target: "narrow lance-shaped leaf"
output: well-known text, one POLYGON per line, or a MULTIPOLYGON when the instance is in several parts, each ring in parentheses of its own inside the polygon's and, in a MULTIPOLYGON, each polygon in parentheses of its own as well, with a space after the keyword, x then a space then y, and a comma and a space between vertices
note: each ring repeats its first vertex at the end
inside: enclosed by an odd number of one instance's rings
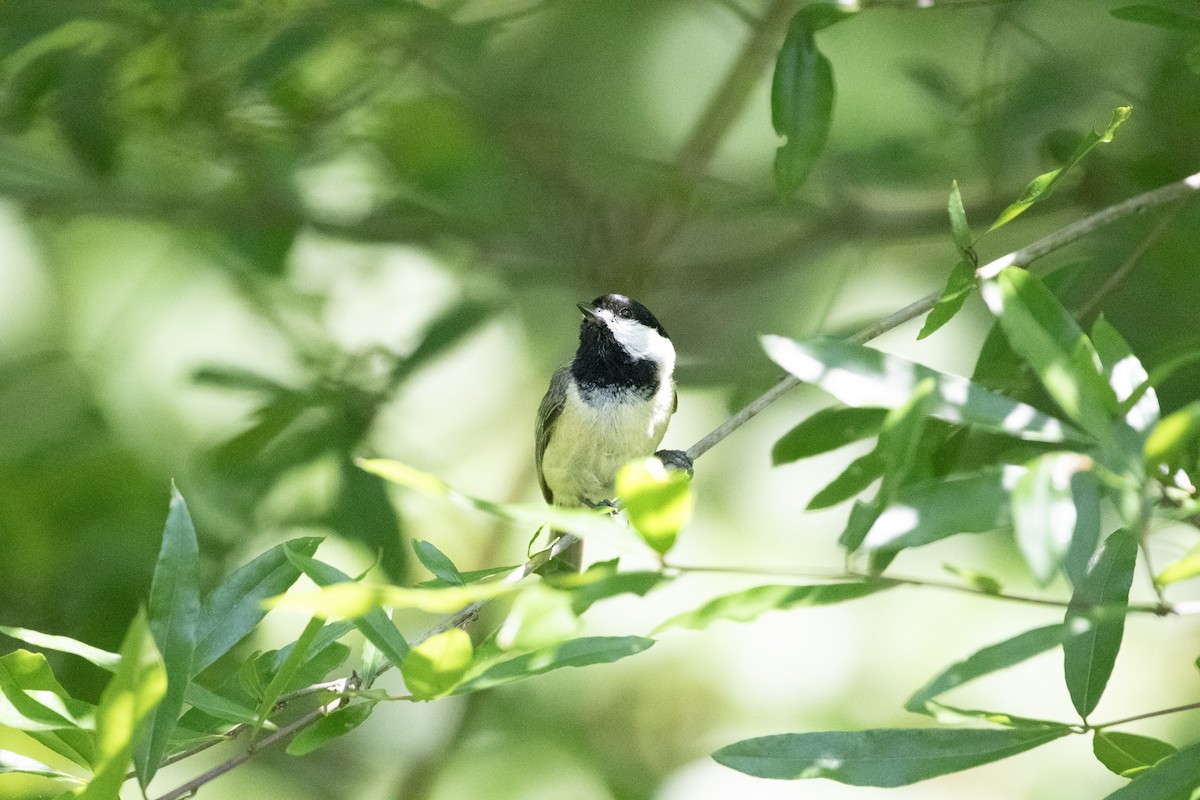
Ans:
POLYGON ((1111 534, 1105 542, 1094 565, 1075 592, 1066 616, 1066 622, 1080 632, 1064 643, 1064 669, 1067 687, 1076 709, 1085 721, 1097 705, 1109 679, 1122 641, 1128 596, 1136 563, 1138 544, 1135 536, 1125 529, 1111 534))
POLYGON ((974 288, 976 279, 975 272, 978 262, 973 246, 973 242, 957 181, 953 181, 948 203, 948 211, 953 241, 960 257, 950 274, 946 286, 928 315, 926 321, 918 335, 918 340, 926 338, 943 326, 958 313, 974 288))
POLYGON ((309 652, 309 648, 324 624, 321 619, 314 617, 308 622, 298 638, 293 648, 264 690, 256 712, 256 720, 252 728, 251 738, 254 738, 275 708, 276 703, 300 668, 309 652))
POLYGON ((187 506, 181 494, 172 485, 172 495, 159 556, 152 581, 148 611, 149 625, 165 667, 167 678, 167 692, 155 708, 149 726, 137 742, 135 749, 135 765, 140 783, 144 787, 152 780, 166 751, 182 709, 186 689, 192 675, 192 666, 200 616, 199 559, 197 537, 187 506))
POLYGON ((780 336, 764 336, 762 345, 773 361, 798 379, 818 386, 848 406, 895 408, 907 403, 918 383, 930 377, 934 382, 932 416, 954 423, 978 425, 983 428, 1023 439, 1055 442, 1081 439, 1079 433, 1032 407, 992 392, 960 376, 944 373, 862 345, 830 339, 820 339, 798 342, 780 336))
POLYGON ((423 565, 437 578, 451 585, 460 585, 464 583, 462 576, 457 568, 449 558, 430 542, 421 540, 414 540, 412 544, 415 553, 423 565))
POLYGON ((884 579, 875 579, 868 581, 835 583, 811 585, 766 585, 740 591, 713 599, 697 609, 679 614, 665 621, 655 628, 655 634, 673 628, 701 629, 716 621, 725 620, 740 622, 750 621, 767 612, 809 606, 824 606, 858 599, 895 586, 894 582, 884 579))
POLYGON ((642 652, 654 644, 654 640, 642 637, 626 636, 622 637, 592 637, 571 640, 529 653, 491 663, 480 665, 478 673, 471 674, 454 689, 454 694, 464 694, 521 680, 565 667, 579 667, 612 662, 642 652))
MULTIPOLYGON (((1050 453, 1033 460, 1027 466, 1027 471, 1017 481, 1012 493, 1012 510, 1015 536, 1018 546, 1036 579, 1043 585, 1047 584, 1058 571, 1070 547, 1077 523, 1076 503, 1072 493, 1073 479, 1077 473, 1090 469, 1093 465, 1091 457, 1073 453, 1050 453)), ((1090 495, 1079 500, 1099 503, 1099 497, 1090 495)), ((1098 516, 1098 509, 1091 509, 1087 512, 1098 516)))
POLYGON ((1131 112, 1131 107, 1125 106, 1114 110, 1109 127, 1101 133, 1091 132, 1080 141, 1064 166, 1038 176, 1028 184, 1016 201, 1005 209, 989 229, 990 233, 1018 216, 1035 203, 1049 197, 1059 181, 1069 171, 1097 145, 1111 141, 1117 128, 1128 118, 1131 112))
POLYGON ((76 655, 108 672, 114 672, 120 660, 119 654, 109 652, 64 636, 47 634, 23 628, 0 626, 0 633, 43 649, 47 649, 76 655))
POLYGON ((890 729, 784 734, 745 740, 720 749, 712 756, 720 764, 756 777, 780 779, 826 778, 850 785, 885 787, 901 786, 1003 759, 1034 748, 1073 732, 1068 726, 1048 726, 1004 729, 890 729))
POLYGON ((1197 545, 1176 561, 1167 565, 1158 576, 1158 582, 1163 586, 1180 581, 1190 579, 1200 575, 1200 545, 1197 545))
POLYGON ((772 81, 771 98, 772 124, 776 133, 787 140, 777 149, 774 165, 775 185, 779 195, 790 196, 805 182, 818 156, 824 148, 830 129, 835 91, 831 63, 817 48, 814 36, 815 26, 812 17, 802 11, 794 17, 777 59, 772 81))
POLYGON ((56 780, 62 780, 77 783, 84 782, 79 777, 53 768, 34 759, 8 750, 0 750, 0 774, 24 774, 56 780))
POLYGON ((78 797, 82 800, 110 800, 117 797, 133 754, 135 737, 151 712, 167 691, 167 670, 156 648, 143 612, 139 613, 132 622, 120 650, 121 660, 115 673, 103 692, 97 711, 97 753, 93 779, 78 797))
POLYGON ((833 406, 820 410, 796 426, 776 442, 772 449, 772 463, 777 466, 830 451, 879 433, 888 409, 833 406))
POLYGON ((979 650, 967 658, 948 667, 910 697, 905 706, 906 710, 916 713, 927 713, 927 703, 942 694, 978 678, 1013 666, 1060 645, 1072 632, 1070 626, 1064 623, 1030 630, 1004 641, 979 650))
POLYGON ((806 506, 807 510, 816 510, 830 507, 849 499, 863 491, 872 483, 883 475, 886 467, 885 461, 877 449, 860 457, 847 466, 834 480, 817 492, 806 506))

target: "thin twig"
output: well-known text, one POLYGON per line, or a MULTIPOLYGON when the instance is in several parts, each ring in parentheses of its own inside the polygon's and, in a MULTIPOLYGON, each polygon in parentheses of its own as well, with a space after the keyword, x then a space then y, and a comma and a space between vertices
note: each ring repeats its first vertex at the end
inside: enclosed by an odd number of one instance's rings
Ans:
POLYGON ((1187 711, 1200 709, 1200 702, 1196 702, 1170 708, 1136 715, 1099 724, 1086 725, 1086 730, 1099 730, 1141 720, 1187 711))
MULTIPOLYGON (((993 278, 1007 266, 1026 267, 1038 259, 1067 245, 1096 230, 1131 215, 1184 198, 1200 189, 1200 171, 1183 179, 1106 208, 1054 232, 1024 247, 1009 253, 979 268, 976 273, 980 279, 993 278)), ((694 461, 801 381, 789 374, 688 449, 686 454, 694 461)), ((940 296, 940 292, 934 292, 851 336, 848 340, 861 345, 931 310, 940 296)))

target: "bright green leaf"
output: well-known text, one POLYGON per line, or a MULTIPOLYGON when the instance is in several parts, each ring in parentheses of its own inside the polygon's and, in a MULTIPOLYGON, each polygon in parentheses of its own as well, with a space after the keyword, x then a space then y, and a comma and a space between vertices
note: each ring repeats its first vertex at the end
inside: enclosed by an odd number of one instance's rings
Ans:
POLYGON ((435 577, 450 585, 462 585, 464 581, 457 568, 449 558, 430 542, 415 539, 412 544, 414 551, 421 562, 435 577))
POLYGON ((1200 575, 1200 546, 1199 544, 1181 558, 1165 567, 1158 577, 1158 582, 1164 586, 1173 583, 1193 578, 1200 575))
POLYGON ((673 628, 701 629, 718 620, 742 622, 750 621, 767 612, 801 607, 829 605, 858 599, 892 587, 894 583, 884 578, 868 581, 805 585, 768 585, 756 587, 715 598, 697 609, 679 614, 665 621, 655 628, 655 634, 673 628))
POLYGON ((306 536, 276 546, 237 569, 205 597, 201 605, 196 645, 192 666, 192 676, 198 674, 231 649, 254 629, 266 614, 263 601, 287 591, 300 576, 301 570, 287 558, 286 549, 311 557, 323 539, 306 536))
POLYGON ((77 783, 83 783, 82 779, 77 776, 54 769, 36 760, 8 750, 0 750, 0 774, 11 773, 31 775, 56 780, 64 780, 77 783))
POLYGON ((1177 800, 1191 796, 1200 783, 1200 741, 1180 749, 1156 764, 1153 768, 1144 771, 1128 784, 1107 796, 1104 800, 1177 800))
POLYGON ((927 713, 927 703, 942 694, 980 677, 1011 667, 1061 644, 1072 632, 1071 627, 1064 623, 1030 630, 1002 642, 983 648, 967 658, 948 667, 910 697, 904 706, 907 710, 916 713, 927 713))
MULTIPOLYGON (((372 628, 383 628, 383 619, 370 620, 377 612, 383 616, 382 607, 411 608, 430 613, 454 613, 473 602, 493 599, 519 590, 517 586, 501 582, 482 583, 426 589, 342 582, 330 584, 314 592, 294 592, 271 599, 268 604, 271 608, 307 611, 327 619, 350 619, 372 628)), ((394 626, 389 619, 387 625, 394 630, 394 626)), ((370 635, 379 635, 379 630, 370 635)))
POLYGON ((917 337, 918 340, 926 338, 949 322, 961 309, 976 286, 975 263, 960 259, 952 269, 946 285, 934 306, 930 311, 922 328, 917 337))
POLYGON ((99 649, 65 636, 46 634, 24 628, 0 626, 0 633, 43 649, 69 653, 80 657, 108 672, 115 671, 120 658, 118 654, 99 649))
POLYGON ((1116 399, 1125 413, 1125 420, 1132 429, 1140 433, 1148 431, 1160 419, 1160 411, 1156 393, 1150 382, 1150 376, 1123 337, 1104 317, 1100 315, 1094 323, 1091 338, 1103 367, 1103 375, 1113 391, 1116 399))
POLYGON ((0 656, 0 725, 30 732, 77 728, 89 729, 93 727, 94 708, 89 703, 71 698, 55 678, 43 654, 20 650, 0 656))
POLYGON ((110 800, 117 797, 133 755, 135 738, 148 722, 149 715, 167 692, 167 671, 150 632, 144 613, 138 613, 126 634, 120 651, 121 659, 116 671, 103 692, 96 714, 97 749, 93 779, 79 796, 83 800, 110 800))
POLYGON ((369 717, 375 706, 374 702, 363 702, 342 707, 323 717, 314 724, 303 730, 288 744, 286 751, 289 755, 298 756, 306 755, 320 748, 337 737, 343 736, 358 727, 369 717))
POLYGON ((890 729, 783 734, 741 741, 718 750, 712 756, 718 763, 752 776, 779 779, 826 778, 850 785, 886 787, 901 786, 1003 759, 1031 749, 1068 734, 1072 730, 1064 725, 1029 728, 997 729, 890 729))
POLYGON ((800 380, 817 385, 848 406, 895 408, 908 402, 915 388, 923 379, 931 378, 934 382, 932 416, 954 423, 978 425, 983 428, 1023 439, 1055 442, 1078 438, 1079 434, 1032 407, 992 392, 960 376, 944 373, 862 345, 830 339, 818 339, 800 342, 777 336, 763 336, 763 347, 774 362, 800 380))
POLYGON ((632 525, 646 543, 661 555, 665 555, 672 547, 680 530, 690 521, 694 504, 689 475, 682 470, 668 470, 658 458, 650 457, 623 465, 616 477, 616 494, 632 525))
POLYGON ((554 588, 570 594, 572 610, 577 616, 583 613, 594 603, 607 598, 628 593, 641 597, 659 585, 671 579, 660 571, 643 571, 617 572, 617 560, 595 563, 583 572, 554 576, 548 580, 554 588))
POLYGON ((457 685, 470 666, 473 654, 470 636, 461 628, 452 628, 435 635, 412 647, 400 666, 407 688, 414 698, 421 700, 429 700, 447 693, 457 685))
POLYGON ((1172 471, 1180 469, 1189 470, 1196 464, 1197 449, 1200 444, 1200 401, 1193 401, 1160 420, 1151 430, 1145 444, 1144 452, 1147 465, 1151 467, 1164 465, 1172 471))
POLYGON ((482 665, 455 688, 454 694, 464 694, 514 682, 562 668, 587 666, 602 663, 609 663, 642 652, 654 644, 654 640, 635 636, 618 637, 591 637, 571 640, 529 653, 482 665))
POLYGON ((1018 216, 1035 203, 1049 197, 1060 179, 1066 174, 1097 145, 1111 141, 1117 128, 1128 118, 1131 112, 1131 107, 1125 106, 1114 110, 1109 127, 1102 133, 1091 132, 1082 139, 1063 167, 1042 174, 1029 183, 1015 202, 1006 208, 992 225, 988 232, 995 230, 1018 216))
POLYGON ((527 651, 542 648, 577 636, 581 633, 583 625, 573 608, 573 599, 569 593, 556 590, 540 583, 524 589, 516 596, 509 611, 495 637, 496 644, 502 649, 527 651))
POLYGON ((836 449, 856 441, 878 434, 887 413, 887 409, 834 406, 820 410, 800 423, 776 442, 772 449, 772 464, 777 465, 789 463, 836 449))
POLYGON ((845 501, 859 494, 883 475, 886 467, 885 461, 876 449, 856 459, 832 481, 816 493, 810 500, 806 507, 809 511, 827 508, 845 501))
POLYGON ((1131 777, 1151 767, 1176 752, 1176 747, 1154 738, 1117 731, 1096 730, 1093 739, 1093 752, 1098 761, 1115 774, 1125 777, 1131 777))
POLYGON ((1110 676, 1122 641, 1125 621, 1124 608, 1128 603, 1128 597, 1137 557, 1138 545, 1136 537, 1125 529, 1111 534, 1105 542, 1095 563, 1074 593, 1065 621, 1079 632, 1064 643, 1064 668, 1066 683, 1074 705, 1082 718, 1086 720, 1098 703, 1110 676))

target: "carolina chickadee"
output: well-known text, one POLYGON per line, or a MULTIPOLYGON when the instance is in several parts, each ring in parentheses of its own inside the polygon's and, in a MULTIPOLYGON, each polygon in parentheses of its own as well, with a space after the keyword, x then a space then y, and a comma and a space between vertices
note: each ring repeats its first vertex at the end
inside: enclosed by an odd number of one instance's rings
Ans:
MULTIPOLYGON (((578 304, 583 317, 580 329, 580 343, 573 361, 556 370, 539 408, 536 427, 536 465, 542 492, 547 502, 559 506, 578 507, 611 504, 616 473, 628 461, 654 453, 678 404, 672 377, 676 352, 663 326, 644 305, 617 293, 597 297, 590 305, 578 304)), ((556 560, 563 570, 579 571, 583 550, 579 543, 563 551, 556 560)), ((691 471, 691 461, 681 451, 660 451, 657 455, 670 467, 691 471)))

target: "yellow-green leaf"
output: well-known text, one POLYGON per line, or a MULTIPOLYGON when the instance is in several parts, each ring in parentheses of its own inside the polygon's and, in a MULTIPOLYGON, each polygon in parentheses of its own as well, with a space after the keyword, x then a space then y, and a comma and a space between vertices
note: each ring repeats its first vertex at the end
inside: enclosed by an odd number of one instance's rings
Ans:
POLYGON ((651 548, 663 555, 671 549, 681 528, 690 521, 694 502, 690 487, 690 477, 683 471, 669 470, 656 458, 651 457, 626 464, 617 475, 616 490, 621 504, 634 528, 651 548))
POLYGON ((400 666, 407 688, 416 699, 428 700, 445 694, 456 686, 471 664, 473 649, 469 635, 460 628, 453 628, 447 631, 437 634, 412 647, 400 666))

